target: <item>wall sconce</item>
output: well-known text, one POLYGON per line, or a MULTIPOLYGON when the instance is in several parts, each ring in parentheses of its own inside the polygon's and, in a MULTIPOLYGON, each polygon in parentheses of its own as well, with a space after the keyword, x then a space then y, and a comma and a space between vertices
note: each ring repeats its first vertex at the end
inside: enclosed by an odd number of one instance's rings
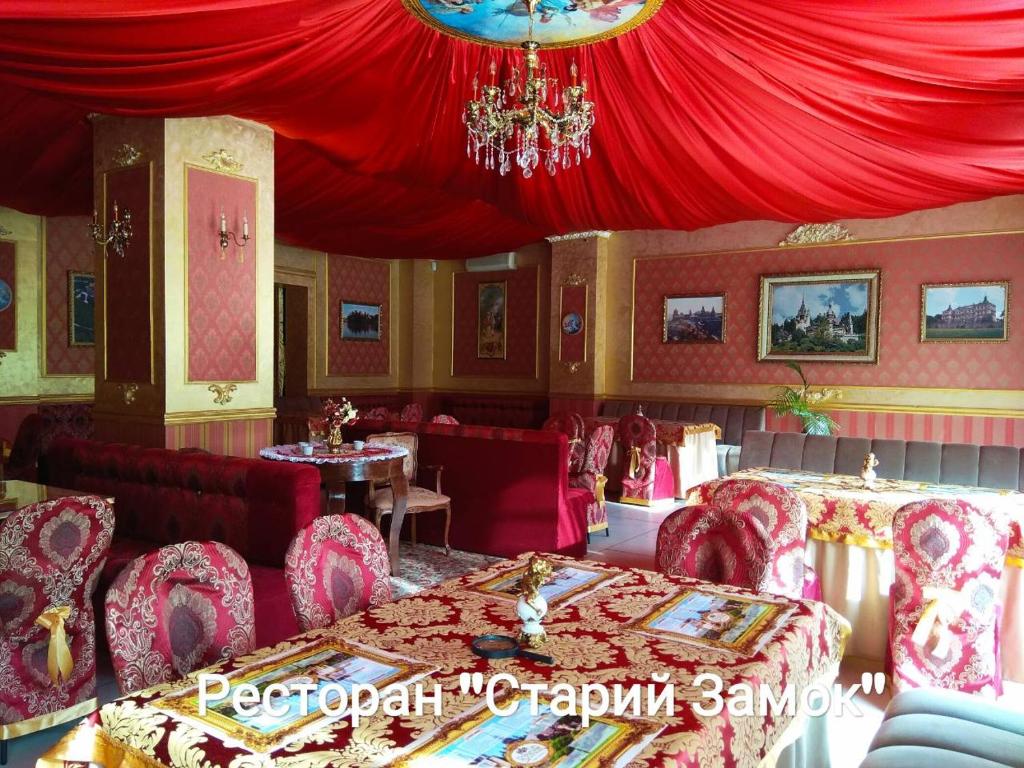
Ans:
POLYGON ((104 234, 103 227, 99 224, 98 213, 94 208, 93 222, 88 225, 92 239, 98 244, 103 246, 105 256, 108 246, 120 257, 124 258, 127 244, 132 238, 133 234, 130 210, 124 209, 122 218, 119 214, 118 204, 115 200, 113 207, 113 216, 108 231, 104 234))
MULTIPOLYGON (((226 255, 226 251, 231 241, 240 248, 244 248, 249 240, 249 236, 247 215, 243 213, 242 224, 242 231, 241 240, 238 239, 234 232, 228 231, 225 213, 222 208, 220 219, 220 224, 218 233, 222 260, 226 255)), ((238 257, 239 262, 244 262, 244 254, 239 252, 238 257)))

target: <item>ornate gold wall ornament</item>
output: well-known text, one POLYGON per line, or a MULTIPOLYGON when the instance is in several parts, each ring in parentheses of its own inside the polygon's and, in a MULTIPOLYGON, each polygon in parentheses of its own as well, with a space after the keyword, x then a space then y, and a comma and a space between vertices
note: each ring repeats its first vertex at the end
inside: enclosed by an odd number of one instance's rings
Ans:
POLYGON ((803 224, 788 234, 784 240, 779 242, 779 246, 815 244, 850 241, 855 239, 844 225, 834 222, 829 223, 823 223, 803 224))
POLYGON ((2 364, 3 360, 6 356, 6 352, 0 350, 0 364, 2 364))
POLYGON ((578 286, 585 285, 587 281, 583 276, 577 273, 572 273, 567 276, 563 282, 563 285, 568 286, 578 286))
POLYGON ((121 392, 124 404, 129 405, 133 404, 135 401, 138 389, 138 384, 132 383, 125 384, 124 383, 116 385, 121 392))
POLYGON ((597 230, 585 231, 549 236, 545 239, 551 243, 567 241, 582 240, 593 238, 602 238, 606 239, 610 237, 612 233, 611 231, 597 230))
POLYGON ((222 147, 203 156, 203 160, 214 170, 236 173, 243 169, 243 163, 239 161, 227 150, 222 147))
POLYGON ((5 237, 11 235, 12 233, 11 231, 1 225, 0 226, 0 237, 5 237))
POLYGON ((113 157, 114 163, 121 167, 128 167, 134 165, 141 159, 142 155, 141 151, 136 147, 127 143, 122 143, 115 151, 113 157))
POLYGON ((226 405, 231 402, 233 393, 237 390, 237 385, 233 383, 227 383, 222 385, 216 384, 209 384, 208 391, 215 393, 214 403, 218 405, 226 405))
POLYGON ((574 374, 578 373, 581 369, 583 364, 581 361, 573 361, 569 362, 563 362, 567 369, 570 374, 574 374))

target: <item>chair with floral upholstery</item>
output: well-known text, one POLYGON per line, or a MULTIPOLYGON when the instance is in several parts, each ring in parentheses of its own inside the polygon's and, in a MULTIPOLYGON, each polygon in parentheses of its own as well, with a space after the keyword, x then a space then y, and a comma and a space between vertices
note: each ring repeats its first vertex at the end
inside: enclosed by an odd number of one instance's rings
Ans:
POLYGON ((621 418, 618 425, 618 435, 625 457, 623 469, 621 502, 648 506, 656 501, 674 498, 674 481, 667 457, 657 455, 657 436, 655 424, 640 413, 634 413, 621 418))
POLYGON ((85 716, 96 707, 95 620, 91 597, 109 550, 114 527, 114 515, 109 503, 95 496, 79 496, 36 503, 15 511, 0 527, 0 721, 0 760, 6 761, 7 740, 85 716))
POLYGON ((585 426, 582 418, 579 414, 564 412, 553 415, 546 419, 541 429, 545 431, 561 432, 567 436, 569 444, 569 471, 570 475, 578 474, 582 471, 584 463, 586 450, 585 439, 585 426))
POLYGON ((403 407, 400 413, 400 421, 405 422, 422 422, 424 413, 423 406, 419 403, 410 403, 403 406, 403 407))
POLYGON ((669 575, 686 576, 711 582, 759 591, 763 591, 771 575, 772 542, 766 530, 753 515, 705 506, 681 508, 670 514, 659 527, 656 545, 656 562, 659 570, 669 575))
POLYGON ((807 523, 807 509, 802 499, 796 494, 779 484, 755 480, 734 479, 721 482, 713 494, 711 506, 750 514, 757 518, 768 533, 773 545, 771 574, 766 590, 783 596, 821 600, 820 585, 816 574, 805 562, 807 523))
POLYGON ((460 422, 451 415, 443 414, 438 414, 431 418, 431 423, 458 426, 460 422))
POLYGON ((237 552, 222 543, 189 541, 165 546, 132 560, 119 574, 107 592, 105 604, 107 638, 116 679, 123 695, 182 677, 192 671, 226 659, 251 652, 254 647, 254 609, 252 584, 248 566, 237 552))
POLYGON ((325 627, 340 619, 370 607, 382 605, 392 600, 388 551, 379 531, 363 518, 354 514, 320 516, 295 536, 285 557, 285 574, 295 615, 300 628, 304 631, 325 627))
POLYGON ((1000 584, 1008 541, 1008 524, 1000 511, 978 509, 962 499, 932 499, 908 504, 896 511, 893 523, 895 582, 890 594, 889 645, 886 668, 896 692, 917 687, 943 688, 995 697, 1002 693, 1002 677, 999 653, 1001 608, 1000 584))
POLYGON ((588 437, 582 470, 577 474, 570 475, 569 482, 571 487, 587 489, 594 494, 594 501, 588 505, 587 516, 588 534, 603 530, 610 536, 604 491, 607 478, 604 474, 614 439, 614 428, 610 425, 598 425, 588 437))
MULTIPOLYGON (((444 511, 445 517, 443 539, 445 555, 450 554, 449 537, 451 518, 451 498, 443 494, 441 487, 441 477, 443 470, 442 466, 417 467, 418 434, 410 432, 390 432, 368 435, 367 442, 399 446, 407 449, 408 453, 403 460, 403 470, 409 482, 406 516, 410 519, 412 543, 417 543, 416 526, 417 514, 434 511, 444 511), (433 476, 434 490, 416 485, 419 469, 431 472, 433 476)), ((374 513, 374 524, 380 529, 382 517, 392 513, 394 502, 392 491, 388 484, 371 481, 366 500, 367 509, 374 513)))

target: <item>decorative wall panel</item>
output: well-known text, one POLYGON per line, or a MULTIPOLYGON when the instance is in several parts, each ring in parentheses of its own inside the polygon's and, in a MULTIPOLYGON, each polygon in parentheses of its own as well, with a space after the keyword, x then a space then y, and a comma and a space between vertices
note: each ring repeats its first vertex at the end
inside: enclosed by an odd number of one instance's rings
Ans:
POLYGON ((538 297, 538 270, 535 265, 511 271, 476 273, 463 272, 453 275, 453 325, 452 376, 497 376, 517 378, 534 378, 537 374, 538 297), (477 357, 478 296, 480 283, 505 281, 507 286, 506 301, 506 357, 502 359, 482 359, 477 357))
POLYGON ((0 350, 14 350, 17 345, 16 299, 17 295, 16 274, 16 246, 14 242, 8 241, 0 241, 0 350))
POLYGON ((778 364, 756 362, 759 275, 872 268, 881 268, 879 364, 803 363, 812 383, 877 387, 927 387, 975 389, 1019 389, 1024 381, 1024 235, 1010 234, 857 244, 815 248, 786 249, 636 260, 634 267, 633 381, 654 382, 766 384, 795 381, 795 375, 778 364), (921 283, 1008 280, 1016 284, 1011 291, 1009 310, 1009 342, 993 344, 924 344, 919 341, 921 283), (661 342, 662 304, 664 294, 728 291, 728 336, 722 345, 670 345, 661 342))
POLYGON ((581 363, 586 360, 586 350, 589 320, 587 313, 587 296, 588 288, 586 284, 571 285, 563 284, 560 290, 560 311, 557 319, 559 323, 559 359, 563 364, 581 363))
POLYGON ((54 217, 46 219, 45 290, 44 320, 45 336, 44 375, 91 375, 94 371, 94 346, 70 346, 69 341, 69 287, 68 272, 95 272, 95 245, 89 235, 87 217, 54 217))
POLYGON ((258 186, 255 180, 186 165, 187 315, 187 381, 192 382, 240 382, 255 381, 257 377, 257 336, 256 315, 257 293, 257 237, 253 236, 243 249, 232 241, 222 252, 218 235, 222 214, 228 230, 241 240, 245 221, 251 234, 256 235, 258 186))
POLYGON ((325 323, 327 338, 327 376, 387 376, 390 371, 390 285, 391 263, 386 261, 327 254, 327 301, 325 323), (341 338, 341 301, 381 305, 380 324, 380 339, 371 341, 341 338))
POLYGON ((104 222, 111 221, 113 204, 131 212, 133 236, 127 245, 123 258, 111 252, 104 258, 104 275, 103 286, 105 371, 107 382, 151 382, 153 374, 152 265, 151 238, 152 192, 150 163, 109 172, 104 175, 104 222))

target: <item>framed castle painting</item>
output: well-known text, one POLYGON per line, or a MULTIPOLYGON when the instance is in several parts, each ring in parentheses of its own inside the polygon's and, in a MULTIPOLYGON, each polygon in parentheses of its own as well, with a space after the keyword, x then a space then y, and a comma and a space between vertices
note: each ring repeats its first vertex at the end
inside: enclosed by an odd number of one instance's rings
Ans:
POLYGON ((758 360, 855 362, 876 363, 878 358, 880 270, 761 276, 759 314, 758 360))
POLYGON ((95 342, 95 274, 84 272, 68 271, 68 317, 69 346, 93 346, 95 342))
POLYGON ((507 310, 506 305, 507 285, 505 281, 479 283, 478 287, 477 330, 477 357, 483 359, 506 359, 506 328, 507 310))
POLYGON ((1008 317, 1010 286, 1009 280, 998 282, 933 284, 922 284, 921 311, 921 342, 999 342, 1008 340, 1008 317))
POLYGON ((725 293, 698 295, 670 295, 664 297, 663 312, 663 331, 662 340, 666 343, 724 343, 725 333, 725 293))

